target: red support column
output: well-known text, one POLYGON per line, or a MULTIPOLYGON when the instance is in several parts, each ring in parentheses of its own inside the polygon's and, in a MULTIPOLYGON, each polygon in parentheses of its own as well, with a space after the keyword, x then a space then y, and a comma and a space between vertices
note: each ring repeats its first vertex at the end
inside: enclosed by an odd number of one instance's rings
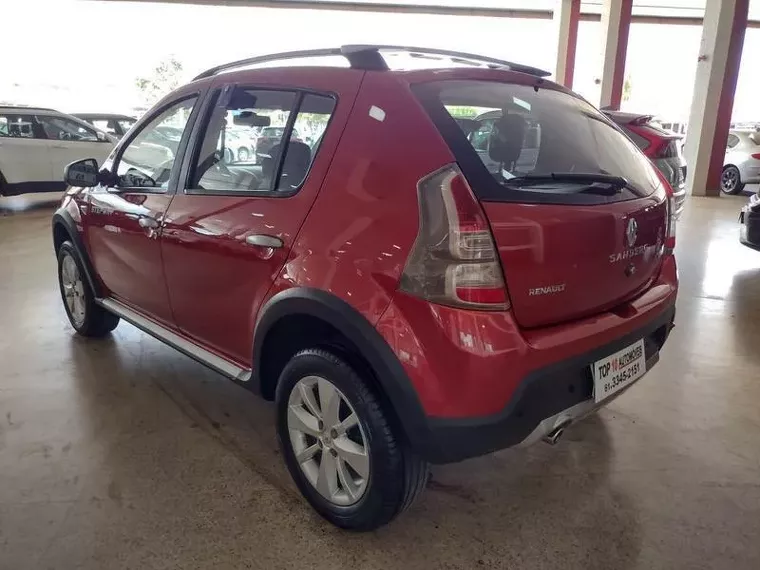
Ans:
POLYGON ((601 97, 600 106, 615 109, 620 108, 625 77, 625 66, 633 0, 605 0, 601 20, 603 30, 603 70, 601 86, 601 97))
POLYGON ((557 0, 558 4, 553 16, 558 38, 558 49, 555 76, 555 80, 568 88, 572 88, 574 75, 574 71, 580 13, 581 0, 557 0))
POLYGON ((714 134, 711 146, 709 168, 707 174, 706 186, 708 195, 719 195, 720 181, 725 158, 726 144, 730 128, 735 93, 737 85, 744 40, 748 19, 749 0, 737 0, 731 28, 727 60, 721 89, 714 134))
POLYGON ((720 183, 726 146, 748 17, 749 0, 709 0, 706 6, 686 140, 687 178, 687 189, 690 194, 701 196, 716 196, 720 194, 720 183))

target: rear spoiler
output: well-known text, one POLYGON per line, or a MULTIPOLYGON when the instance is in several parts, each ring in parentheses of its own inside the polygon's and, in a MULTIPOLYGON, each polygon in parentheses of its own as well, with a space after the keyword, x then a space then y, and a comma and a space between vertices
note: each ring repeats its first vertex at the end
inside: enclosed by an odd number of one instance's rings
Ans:
POLYGON ((637 127, 645 126, 656 131, 661 138, 674 140, 686 138, 684 135, 666 129, 656 124, 651 124, 655 117, 653 114, 643 114, 627 113, 605 106, 600 109, 612 119, 620 124, 637 127))

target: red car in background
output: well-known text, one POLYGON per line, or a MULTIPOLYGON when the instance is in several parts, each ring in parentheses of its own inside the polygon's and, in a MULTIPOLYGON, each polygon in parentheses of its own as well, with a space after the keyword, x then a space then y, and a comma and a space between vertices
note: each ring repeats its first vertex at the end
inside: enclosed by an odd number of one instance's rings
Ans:
POLYGON ((73 328, 85 337, 105 337, 123 319, 277 404, 276 423, 283 459, 302 494, 323 517, 343 528, 367 530, 386 523, 408 507, 426 486, 429 463, 451 462, 542 439, 555 442, 566 426, 613 400, 654 366, 673 325, 678 284, 675 257, 675 203, 669 182, 619 129, 579 96, 547 79, 542 70, 481 56, 438 50, 364 45, 255 58, 212 69, 167 96, 141 118, 102 165, 90 158, 68 165, 65 177, 70 186, 52 222, 62 303, 73 328), (269 127, 276 120, 286 125, 260 164, 226 162, 224 141, 228 129, 269 127), (181 130, 172 159, 134 161, 134 146, 165 124, 181 130), (343 55, 351 67, 253 67, 275 59, 343 55), (455 118, 472 109, 496 115, 483 133, 477 120, 455 118), (387 61, 403 62, 406 56, 415 71, 391 70, 387 61), (314 137, 310 145, 296 139, 296 128, 314 137))
POLYGON ((617 124, 650 159, 665 177, 673 190, 676 207, 676 216, 679 217, 682 212, 686 194, 685 182, 687 166, 682 153, 681 144, 682 136, 666 129, 650 115, 644 115, 619 111, 603 110, 605 114, 617 124))

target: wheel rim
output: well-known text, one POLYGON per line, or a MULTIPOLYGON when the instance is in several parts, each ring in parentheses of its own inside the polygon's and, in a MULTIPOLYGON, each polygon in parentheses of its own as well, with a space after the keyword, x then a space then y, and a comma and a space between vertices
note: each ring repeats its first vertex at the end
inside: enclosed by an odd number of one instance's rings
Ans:
POLYGON ((287 419, 291 445, 298 465, 309 483, 326 499, 332 503, 343 506, 351 505, 359 501, 366 491, 369 479, 370 465, 368 441, 355 411, 341 391, 326 379, 318 376, 306 376, 296 383, 289 396, 287 419))
POLYGON ((248 160, 249 158, 249 153, 245 148, 241 148, 238 152, 238 157, 239 161, 243 162, 248 160))
POLYGON ((723 171, 721 178, 721 186, 724 191, 729 192, 734 190, 738 182, 738 174, 734 169, 730 168, 723 171))
POLYGON ((85 317, 85 309, 84 286, 79 270, 72 256, 68 254, 64 256, 61 266, 61 281, 63 289, 64 300, 75 326, 79 327, 83 324, 85 317))

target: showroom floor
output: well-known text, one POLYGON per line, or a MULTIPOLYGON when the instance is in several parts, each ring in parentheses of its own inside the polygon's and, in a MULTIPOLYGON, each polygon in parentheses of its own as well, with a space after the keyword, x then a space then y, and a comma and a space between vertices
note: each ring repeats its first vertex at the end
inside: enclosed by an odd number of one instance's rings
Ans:
POLYGON ((690 199, 678 235, 682 284, 676 327, 656 370, 606 410, 571 429, 555 448, 542 444, 526 450, 511 450, 455 465, 436 467, 423 499, 394 524, 370 535, 347 534, 322 522, 299 497, 278 455, 271 406, 125 323, 107 340, 87 341, 72 335, 58 296, 49 225, 53 205, 46 200, 13 199, 0 214, 0 415, 0 570, 44 569, 273 568, 354 569, 493 568, 760 569, 760 253, 738 245, 736 215, 746 198, 690 199))

